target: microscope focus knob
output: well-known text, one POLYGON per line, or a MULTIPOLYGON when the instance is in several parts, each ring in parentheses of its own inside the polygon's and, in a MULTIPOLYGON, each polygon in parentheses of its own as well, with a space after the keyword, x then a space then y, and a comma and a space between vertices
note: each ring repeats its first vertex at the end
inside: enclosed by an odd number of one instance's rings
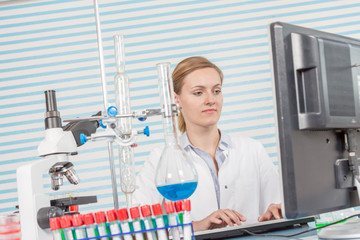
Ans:
POLYGON ((64 214, 63 210, 58 207, 52 206, 48 207, 47 207, 39 209, 37 215, 37 221, 40 228, 45 229, 49 228, 50 226, 49 219, 51 218, 63 216, 64 214))

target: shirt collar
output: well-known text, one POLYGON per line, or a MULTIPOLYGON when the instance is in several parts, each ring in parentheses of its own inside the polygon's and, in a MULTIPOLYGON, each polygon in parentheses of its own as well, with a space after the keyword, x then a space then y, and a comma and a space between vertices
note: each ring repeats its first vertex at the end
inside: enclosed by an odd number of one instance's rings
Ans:
MULTIPOLYGON (((219 130, 221 135, 221 136, 218 147, 219 148, 222 150, 225 150, 231 147, 231 139, 229 135, 223 131, 219 130)), ((194 148, 194 146, 192 146, 189 140, 186 132, 180 136, 179 143, 182 148, 186 150, 187 148, 192 147, 194 148)))

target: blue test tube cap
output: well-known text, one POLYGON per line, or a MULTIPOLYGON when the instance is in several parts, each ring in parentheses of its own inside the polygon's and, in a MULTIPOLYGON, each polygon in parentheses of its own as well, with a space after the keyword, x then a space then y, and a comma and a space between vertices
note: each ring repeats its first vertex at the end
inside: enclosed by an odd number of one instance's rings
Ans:
POLYGON ((114 106, 110 106, 109 108, 108 106, 107 112, 108 116, 113 117, 115 117, 118 113, 118 111, 116 107, 114 106))
POLYGON ((87 136, 85 134, 81 133, 80 134, 80 142, 82 145, 87 142, 87 136))
POLYGON ((137 119, 140 121, 144 121, 148 118, 144 117, 141 117, 137 119))
POLYGON ((150 131, 148 126, 146 126, 143 131, 144 135, 146 135, 148 138, 150 135, 150 131))

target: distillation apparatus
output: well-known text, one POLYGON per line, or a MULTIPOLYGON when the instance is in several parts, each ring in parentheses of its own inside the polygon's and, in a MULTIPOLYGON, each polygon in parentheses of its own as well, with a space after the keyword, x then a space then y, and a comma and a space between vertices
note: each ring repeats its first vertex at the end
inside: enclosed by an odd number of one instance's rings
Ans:
MULTIPOLYGON (((123 35, 115 35, 114 38, 116 73, 114 81, 115 87, 115 98, 116 106, 118 110, 119 114, 130 114, 131 112, 130 94, 129 87, 129 80, 127 75, 125 72, 125 62, 124 39, 123 35)), ((131 199, 132 194, 135 190, 136 185, 135 184, 134 157, 133 150, 132 146, 118 146, 119 158, 120 175, 121 191, 126 195, 127 208, 131 207, 132 200, 131 199)), ((125 139, 129 139, 131 135, 132 129, 132 118, 120 118, 117 122, 119 131, 124 135, 125 139)))
POLYGON ((132 129, 132 119, 136 118, 141 121, 145 121, 149 117, 159 115, 163 116, 163 122, 165 141, 165 146, 156 173, 155 183, 160 193, 169 200, 177 200, 187 198, 195 191, 198 179, 196 171, 188 157, 178 144, 177 115, 179 111, 178 107, 174 102, 172 81, 170 77, 170 63, 157 64, 161 102, 161 108, 148 109, 131 111, 129 81, 125 71, 125 59, 123 35, 114 35, 116 69, 117 73, 114 79, 115 93, 115 106, 110 106, 108 98, 100 23, 98 1, 94 0, 94 5, 102 86, 104 109, 93 116, 82 118, 67 119, 62 122, 69 122, 65 127, 61 126, 60 114, 57 110, 55 91, 49 90, 45 92, 47 110, 45 116, 45 138, 40 144, 38 150, 39 155, 44 158, 29 164, 21 166, 17 171, 17 176, 20 214, 22 227, 22 235, 24 239, 48 239, 52 236, 49 227, 49 218, 64 215, 66 210, 70 206, 97 202, 96 196, 69 198, 50 200, 50 196, 44 192, 43 183, 43 175, 46 171, 51 175, 52 190, 57 191, 63 183, 63 175, 73 184, 78 185, 80 181, 77 177, 73 164, 69 161, 69 157, 77 153, 77 148, 89 140, 95 141, 100 140, 106 140, 108 145, 109 159, 114 205, 115 209, 119 209, 117 185, 113 149, 113 143, 117 144, 119 154, 121 190, 125 193, 128 208, 132 205, 132 193, 136 190, 133 147, 137 146, 135 141, 137 136, 141 134, 149 136, 150 132, 148 126, 141 130, 132 129), (103 127, 104 131, 96 131, 99 126, 103 127))
MULTIPOLYGON (((115 95, 116 106, 109 106, 107 94, 103 51, 98 4, 97 0, 94 0, 95 16, 97 33, 99 56, 104 104, 106 111, 101 117, 89 118, 84 120, 100 120, 106 127, 105 133, 95 133, 86 139, 96 140, 100 138, 105 138, 108 142, 109 157, 111 170, 113 191, 114 207, 118 208, 117 186, 113 161, 113 152, 112 143, 117 142, 119 151, 121 188, 125 194, 128 207, 132 205, 131 200, 131 196, 135 189, 135 178, 133 152, 132 147, 136 146, 135 139, 136 135, 143 133, 149 137, 149 130, 147 126, 144 130, 138 131, 132 129, 132 118, 136 118, 143 122, 148 117, 162 114, 165 138, 165 147, 156 172, 156 178, 155 183, 159 191, 165 198, 177 200, 187 198, 195 191, 198 179, 197 172, 185 152, 181 148, 178 143, 177 113, 179 112, 178 107, 174 102, 173 89, 173 85, 170 76, 170 63, 161 63, 157 64, 161 102, 161 108, 140 110, 141 111, 131 112, 129 84, 129 80, 125 72, 125 56, 123 36, 119 35, 114 35, 115 51, 115 60, 117 73, 115 77, 115 95)), ((79 119, 67 120, 70 121, 79 121, 79 119)))

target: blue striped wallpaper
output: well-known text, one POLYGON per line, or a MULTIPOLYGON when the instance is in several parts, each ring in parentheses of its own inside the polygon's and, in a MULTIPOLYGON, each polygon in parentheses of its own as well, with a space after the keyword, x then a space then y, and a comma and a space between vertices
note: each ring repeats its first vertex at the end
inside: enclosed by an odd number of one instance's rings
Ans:
MULTIPOLYGON (((222 68, 225 76, 224 89, 224 106, 220 126, 224 131, 234 132, 255 138, 262 142, 273 161, 277 165, 277 147, 268 37, 268 24, 275 21, 281 21, 356 38, 360 38, 360 3, 355 0, 295 0, 291 1, 275 0, 180 0, 167 1, 155 0, 131 0, 126 1, 104 0, 99 2, 106 73, 110 102, 114 102, 113 78, 115 74, 113 42, 112 35, 121 33, 125 35, 126 67, 131 83, 131 101, 133 110, 159 106, 159 98, 155 63, 170 61, 173 67, 186 56, 201 55, 207 57, 222 68)), ((16 180, 16 167, 37 160, 37 146, 44 136, 43 116, 45 109, 43 90, 56 89, 58 106, 62 119, 89 116, 102 109, 103 104, 98 55, 93 0, 54 0, 26 1, 2 0, 0 4, 0 213, 13 211, 17 203, 16 180)), ((71 158, 81 179, 80 185, 74 187, 67 184, 52 196, 75 190, 79 195, 98 195, 98 204, 81 207, 84 212, 113 208, 107 146, 105 142, 90 142, 79 148, 79 154, 71 158)), ((149 125, 152 136, 137 138, 139 147, 135 149, 136 171, 140 169, 151 149, 163 142, 161 117, 153 117, 144 122, 133 121, 135 129, 139 129, 149 125)), ((49 189, 49 181, 45 174, 44 186, 49 189)), ((123 194, 119 193, 122 206, 125 200, 123 194)), ((118 163, 116 163, 117 173, 119 179, 118 163)))

